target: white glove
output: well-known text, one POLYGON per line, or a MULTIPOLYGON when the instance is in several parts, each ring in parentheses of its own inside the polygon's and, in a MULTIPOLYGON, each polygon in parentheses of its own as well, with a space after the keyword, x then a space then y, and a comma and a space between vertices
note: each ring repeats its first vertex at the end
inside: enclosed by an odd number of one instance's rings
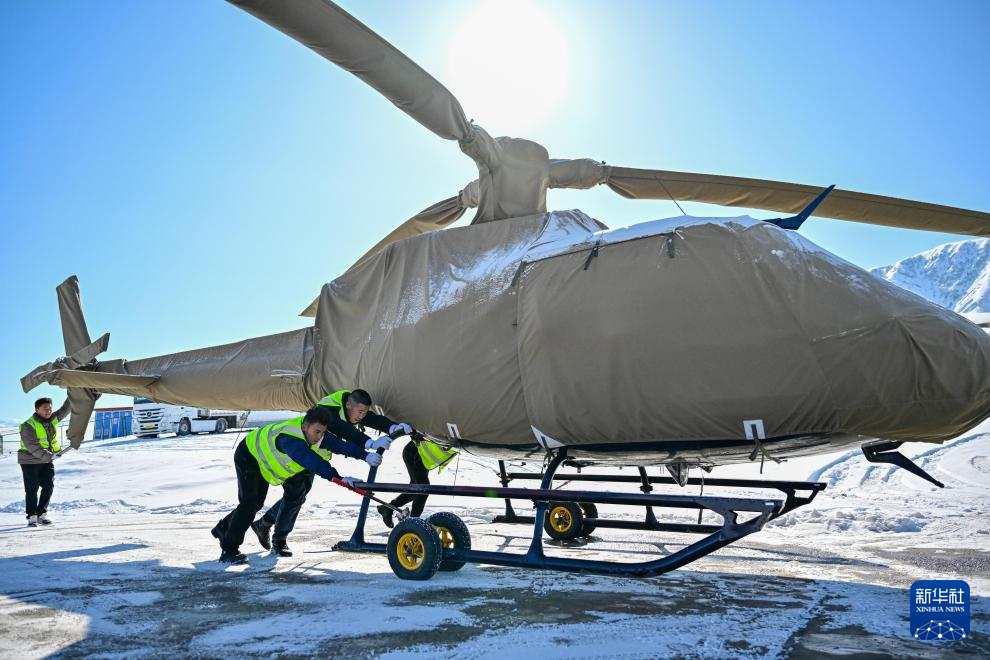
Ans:
POLYGON ((382 456, 376 453, 367 453, 364 460, 372 467, 378 467, 382 462, 382 456))
POLYGON ((349 488, 353 489, 356 483, 360 481, 360 480, 354 477, 341 477, 340 480, 349 488))
POLYGON ((389 430, 389 436, 395 436, 396 432, 401 430, 403 432, 402 435, 410 435, 413 431, 412 427, 406 423, 398 423, 391 426, 389 430))
POLYGON ((381 436, 375 439, 370 439, 366 442, 365 449, 369 451, 375 451, 380 448, 387 450, 389 449, 392 442, 391 438, 385 436, 381 436))

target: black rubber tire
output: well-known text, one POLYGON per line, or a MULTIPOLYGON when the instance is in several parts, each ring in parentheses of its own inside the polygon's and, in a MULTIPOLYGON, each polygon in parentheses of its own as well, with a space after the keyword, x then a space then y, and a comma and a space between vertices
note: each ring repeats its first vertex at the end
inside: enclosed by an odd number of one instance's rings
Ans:
POLYGON ((587 518, 598 519, 598 511, 595 503, 579 503, 585 518, 580 536, 589 537, 597 528, 595 525, 587 522, 587 518))
POLYGON ((179 423, 177 430, 177 436, 183 436, 190 435, 192 430, 191 427, 191 423, 188 418, 182 418, 179 423))
POLYGON ((228 422, 226 418, 219 418, 216 422, 214 433, 223 433, 227 430, 228 426, 228 422))
POLYGON ((397 578, 408 580, 429 580, 437 571, 442 559, 442 546, 439 534, 429 522, 422 518, 408 518, 398 523, 391 531, 387 545, 387 557, 390 565, 397 578), (413 546, 400 548, 400 544, 404 546, 409 543, 415 544, 413 546), (421 552, 422 556, 418 556, 416 552, 421 552), (401 552, 404 558, 400 558, 401 552))
POLYGON ((544 518, 543 527, 547 534, 555 540, 573 540, 582 534, 584 514, 580 506, 572 502, 551 502, 544 518))
MULTIPOLYGON (((467 550, 471 550, 471 542, 470 533, 465 523, 455 514, 448 512, 438 512, 431 515, 428 519, 429 524, 436 528, 441 540, 441 547, 449 547, 444 544, 444 530, 448 533, 452 548, 467 550)), ((459 570, 465 565, 465 561, 441 560, 438 570, 442 572, 450 572, 459 570)))

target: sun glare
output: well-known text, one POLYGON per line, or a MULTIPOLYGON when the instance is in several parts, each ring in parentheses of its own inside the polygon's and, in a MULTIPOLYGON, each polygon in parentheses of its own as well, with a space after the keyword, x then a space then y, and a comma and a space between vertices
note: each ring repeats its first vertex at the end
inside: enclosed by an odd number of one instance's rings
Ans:
POLYGON ((569 56, 566 39, 551 16, 526 0, 484 0, 460 25, 449 47, 446 82, 460 102, 466 114, 494 135, 510 135, 523 136, 525 131, 538 125, 557 108, 566 90, 569 71, 569 56))

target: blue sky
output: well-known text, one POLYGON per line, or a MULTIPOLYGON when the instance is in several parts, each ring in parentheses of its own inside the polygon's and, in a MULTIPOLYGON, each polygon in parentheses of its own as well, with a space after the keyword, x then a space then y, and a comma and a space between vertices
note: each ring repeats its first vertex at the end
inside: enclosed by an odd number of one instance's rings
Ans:
MULTIPOLYGON (((91 335, 112 331, 109 358, 135 358, 212 345, 306 326, 298 312, 331 280, 399 222, 463 187, 477 172, 455 144, 436 138, 356 79, 226 2, 10 1, 0 4, 4 38, 0 43, 0 221, 3 231, 0 417, 24 418, 35 396, 63 394, 46 386, 24 396, 17 380, 36 365, 61 355, 62 345, 54 287, 71 273, 79 276, 91 335)), ((843 188, 990 211, 990 39, 990 2, 613 2, 564 0, 536 3, 564 35, 569 72, 562 101, 523 135, 547 146, 552 157, 591 157, 619 165, 727 174, 843 188)), ((463 1, 369 1, 342 5, 446 83, 452 39, 478 3, 463 1)), ((814 219, 801 232, 863 268, 882 265, 961 237, 814 219)), ((670 202, 632 202, 600 189, 550 193, 553 208, 580 208, 612 226, 679 214, 670 202)), ((519 32, 476 37, 483 53, 521 47, 519 32)), ((548 57, 534 62, 531 70, 553 78, 561 69, 548 57)), ((742 212, 686 203, 689 214, 734 215, 742 212)), ((484 108, 464 108, 496 136, 500 126, 483 123, 484 108)), ((104 397, 99 405, 119 405, 120 398, 104 397)))

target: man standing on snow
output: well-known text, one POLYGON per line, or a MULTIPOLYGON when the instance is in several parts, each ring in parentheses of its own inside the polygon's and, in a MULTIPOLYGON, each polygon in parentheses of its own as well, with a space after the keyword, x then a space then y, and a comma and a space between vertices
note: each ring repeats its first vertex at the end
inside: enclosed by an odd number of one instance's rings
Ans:
MULTIPOLYGON (((398 424, 384 416, 369 411, 373 401, 367 391, 361 389, 337 391, 321 399, 316 406, 330 412, 331 419, 327 427, 328 435, 345 441, 336 451, 355 458, 363 458, 373 467, 381 463, 381 456, 376 453, 364 453, 389 448, 392 440, 386 435, 396 431, 412 432, 409 424, 398 424), (365 425, 385 435, 376 439, 370 438, 361 431, 365 425)), ((270 507, 263 517, 253 522, 251 526, 263 547, 283 556, 292 556, 287 546, 287 535, 292 531, 297 516, 313 483, 314 475, 304 471, 283 484, 285 496, 270 507)))
MULTIPOLYGON (((295 507, 296 513, 302 501, 294 502, 300 493, 306 497, 299 478, 306 471, 330 480, 341 477, 329 462, 333 451, 358 458, 365 451, 326 432, 332 418, 329 411, 315 406, 302 417, 252 430, 239 444, 234 454, 234 464, 237 475, 239 504, 236 509, 218 522, 210 532, 219 540, 222 551, 219 561, 223 563, 244 564, 248 558, 238 550, 257 510, 263 507, 270 485, 284 485, 292 489, 290 500, 285 503, 285 508, 295 507)), ((286 543, 282 538, 275 552, 283 556, 292 556, 286 543)), ((381 456, 368 454, 369 463, 380 462, 381 456)), ((359 479, 347 477, 342 479, 349 487, 359 479)))
POLYGON ((20 444, 18 452, 18 463, 21 467, 25 492, 26 512, 29 527, 53 524, 47 515, 47 508, 54 489, 54 458, 62 449, 57 432, 58 423, 70 414, 70 404, 68 398, 53 415, 52 399, 46 397, 35 400, 35 413, 19 426, 20 444), (38 493, 40 487, 40 499, 38 493))

